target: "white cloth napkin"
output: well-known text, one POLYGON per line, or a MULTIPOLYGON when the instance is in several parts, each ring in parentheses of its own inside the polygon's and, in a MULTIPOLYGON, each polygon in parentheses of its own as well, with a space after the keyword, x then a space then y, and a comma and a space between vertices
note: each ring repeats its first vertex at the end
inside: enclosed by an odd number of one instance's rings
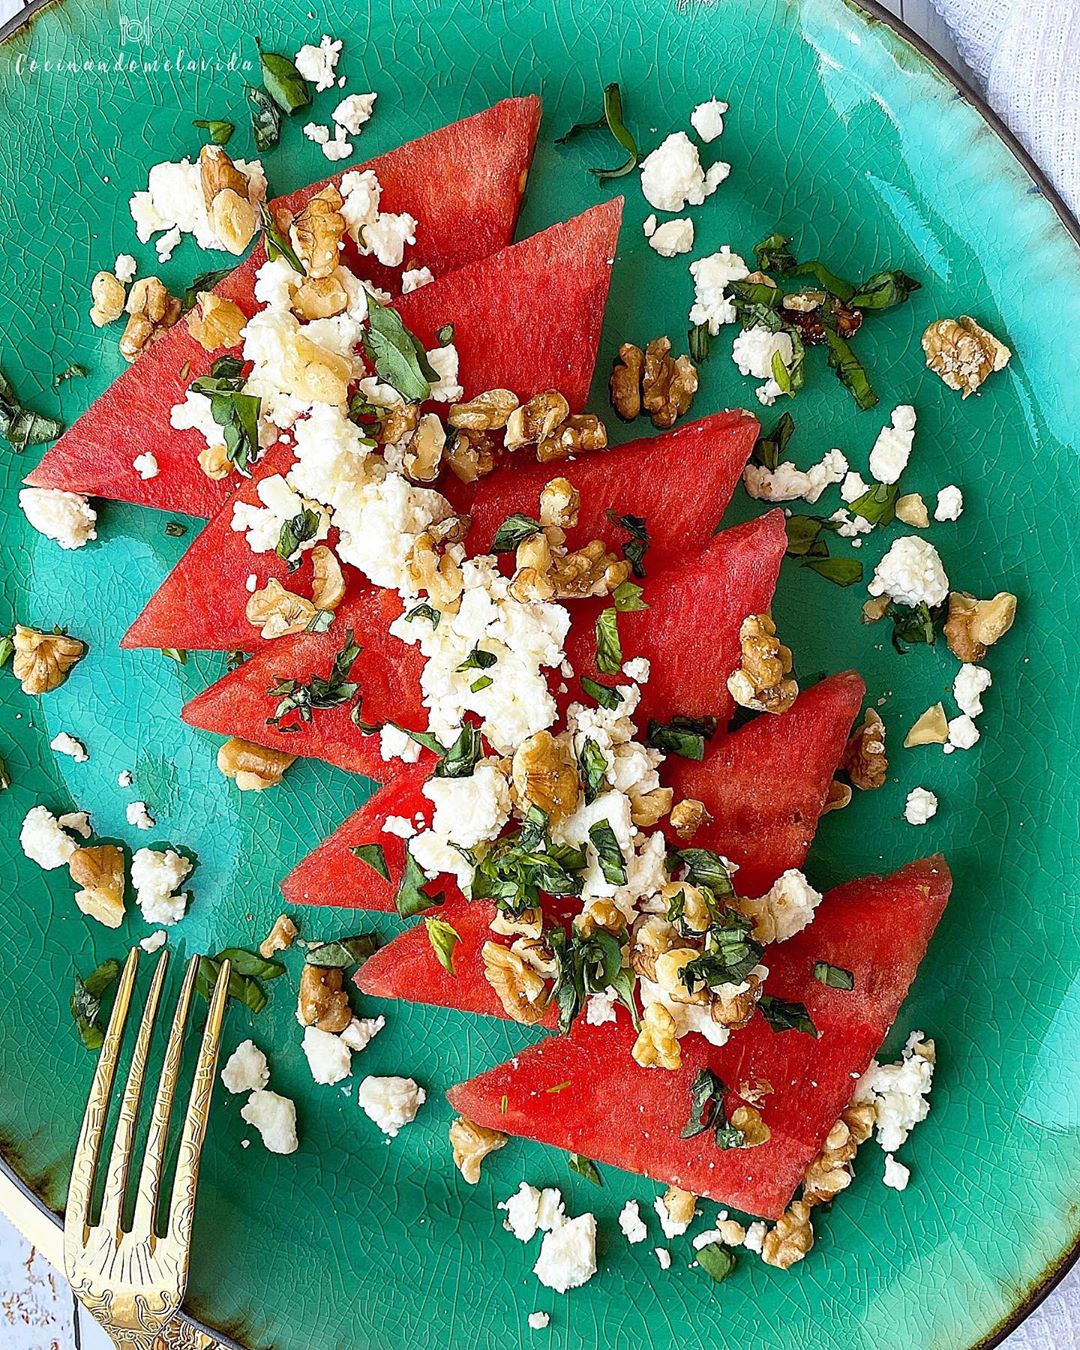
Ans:
POLYGON ((1056 186, 1074 216, 1080 215, 1080 0, 931 0, 950 29, 957 46, 989 102, 1056 186))

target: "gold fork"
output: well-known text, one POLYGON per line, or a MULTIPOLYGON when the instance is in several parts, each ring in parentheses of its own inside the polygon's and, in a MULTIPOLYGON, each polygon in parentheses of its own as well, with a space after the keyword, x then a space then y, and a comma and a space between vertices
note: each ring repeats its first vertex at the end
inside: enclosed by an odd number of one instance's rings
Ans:
POLYGON ((64 1225, 64 1268, 76 1295, 121 1349, 148 1350, 181 1305, 187 1286, 191 1233, 200 1158, 208 1122, 229 974, 229 962, 223 960, 212 994, 181 1135, 172 1199, 163 1236, 154 1230, 171 1114, 179 1074, 184 1032, 199 965, 198 955, 189 963, 173 1019, 149 1127, 145 1156, 139 1176, 131 1229, 123 1228, 125 1198, 153 1025, 167 966, 168 952, 161 952, 138 1031, 106 1173, 100 1218, 92 1224, 91 1205, 97 1171, 102 1161, 104 1128, 138 964, 139 948, 132 948, 124 967, 95 1073, 74 1159, 64 1225))

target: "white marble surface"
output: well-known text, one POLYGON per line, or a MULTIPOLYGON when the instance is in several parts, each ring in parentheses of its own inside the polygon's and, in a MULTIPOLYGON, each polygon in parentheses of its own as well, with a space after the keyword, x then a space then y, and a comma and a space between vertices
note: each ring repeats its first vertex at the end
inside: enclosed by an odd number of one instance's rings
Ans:
MULTIPOLYGON (((75 1308, 74 1300, 63 1279, 41 1257, 32 1251, 14 1228, 0 1214, 0 1345, 5 1350, 108 1350, 110 1343, 90 1317, 75 1308), (76 1310, 81 1320, 76 1327, 76 1310)), ((1080 1350, 1080 1265, 1005 1343, 1007 1350, 1080 1350)), ((928 0, 882 0, 886 7, 897 14, 957 68, 965 69, 946 25, 928 0)), ((0 26, 20 9, 20 0, 0 0, 0 26)))

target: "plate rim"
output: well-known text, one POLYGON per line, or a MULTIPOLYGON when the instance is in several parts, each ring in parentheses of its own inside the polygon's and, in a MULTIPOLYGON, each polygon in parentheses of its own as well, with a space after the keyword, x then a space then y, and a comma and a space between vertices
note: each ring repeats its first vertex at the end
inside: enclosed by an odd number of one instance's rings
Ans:
MULTIPOLYGON (((1055 213, 1067 234, 1080 247, 1080 220, 1073 213, 1047 175, 1008 126, 973 85, 902 18, 888 10, 877 0, 830 0, 839 8, 845 9, 868 25, 881 24, 915 51, 917 55, 948 82, 1005 146, 1055 213)), ((1080 1230, 1075 1239, 1017 1301, 1012 1310, 985 1337, 955 1350, 995 1350, 1042 1304, 1080 1260, 1080 1230)), ((32 1185, 19 1174, 0 1143, 0 1177, 16 1189, 53 1227, 62 1228, 62 1218, 44 1202, 32 1185)), ((31 0, 24 11, 0 28, 0 44, 19 34, 45 10, 61 6, 64 0, 31 0)), ((231 1336, 181 1309, 176 1320, 216 1342, 224 1350, 252 1350, 231 1336)), ((793 0, 797 7, 804 0, 793 0)))

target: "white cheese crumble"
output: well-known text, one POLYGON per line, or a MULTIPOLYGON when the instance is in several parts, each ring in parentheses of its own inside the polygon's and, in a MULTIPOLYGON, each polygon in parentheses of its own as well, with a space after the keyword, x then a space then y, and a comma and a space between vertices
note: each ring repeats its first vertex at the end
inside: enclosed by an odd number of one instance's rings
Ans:
POLYGON ((926 824, 938 811, 938 798, 933 792, 922 787, 915 787, 906 798, 904 815, 908 823, 917 826, 926 824))
POLYGON ((25 817, 20 830, 19 841, 25 856, 45 870, 53 870, 67 864, 77 847, 76 842, 64 828, 61 822, 43 805, 32 807, 25 817))
POLYGON ((77 549, 96 538, 96 514, 85 496, 56 489, 27 487, 19 490, 19 505, 30 525, 37 531, 66 549, 77 549))
POLYGON ((247 1102, 241 1109, 242 1118, 257 1129, 267 1150, 277 1154, 291 1154, 298 1148, 295 1104, 292 1100, 266 1089, 259 1089, 252 1092, 247 1102))
POLYGON ((647 1239, 647 1228, 641 1217, 638 1201, 628 1200, 619 1215, 618 1220, 621 1229, 629 1244, 634 1245, 647 1239))
POLYGON ((302 1047, 315 1083, 326 1085, 336 1084, 351 1074, 351 1049, 338 1035, 324 1031, 313 1025, 304 1028, 302 1047))
POLYGON ((781 461, 773 471, 762 465, 748 464, 744 471, 744 484, 749 495, 755 499, 778 502, 800 499, 812 504, 817 502, 828 487, 842 481, 848 473, 848 462, 840 450, 834 448, 827 452, 821 461, 805 471, 800 470, 788 461, 781 461))
POLYGON ((648 658, 638 656, 623 663, 622 671, 625 676, 639 685, 647 684, 651 674, 651 664, 648 658))
POLYGON ((353 144, 348 141, 346 131, 340 124, 334 127, 334 135, 319 142, 325 158, 332 162, 339 162, 350 157, 353 152, 353 144))
POLYGON ((669 1250, 657 1246, 654 1251, 661 1269, 665 1271, 669 1270, 672 1263, 672 1259, 669 1250))
MULTIPOLYGON (((129 202, 139 241, 146 244, 155 233, 165 232, 167 237, 166 252, 170 252, 182 234, 193 234, 201 249, 224 249, 225 245, 211 227, 202 186, 200 165, 185 158, 177 162, 162 162, 149 170, 147 190, 135 193, 129 202)), ((266 179, 261 162, 236 159, 233 165, 247 179, 249 200, 254 204, 266 199, 266 179)))
POLYGON ((809 884, 804 874, 799 869, 788 869, 775 881, 770 889, 760 900, 771 917, 776 929, 775 941, 784 942, 803 930, 812 921, 816 909, 822 899, 822 894, 809 884))
POLYGON ((142 480, 149 480, 159 475, 160 469, 156 456, 151 452, 143 452, 133 459, 132 467, 142 480))
POLYGON ((424 266, 419 268, 407 269, 402 272, 401 278, 402 294, 408 294, 434 281, 434 275, 428 267, 424 266))
POLYGON ((340 1040, 353 1052, 362 1052, 378 1032, 385 1028, 386 1022, 385 1017, 381 1015, 375 1018, 362 1019, 354 1017, 340 1034, 340 1040))
POLYGON ((852 470, 846 474, 840 488, 840 494, 843 501, 850 504, 868 492, 870 488, 859 473, 852 470))
POLYGON ((829 517, 830 521, 836 522, 838 527, 836 532, 840 538, 852 538, 855 542, 854 547, 861 546, 861 536, 871 533, 874 527, 872 522, 865 517, 849 511, 845 508, 840 508, 829 517))
POLYGON ((935 1058, 934 1040, 924 1039, 922 1031, 915 1031, 908 1038, 899 1061, 884 1066, 874 1060, 855 1088, 853 1102, 871 1102, 875 1105, 877 1139, 885 1153, 895 1153, 908 1138, 913 1128, 927 1116, 930 1108, 928 1098, 932 1086, 935 1058))
POLYGON ((266 1056, 251 1039, 246 1039, 237 1046, 228 1059, 220 1074, 221 1082, 228 1092, 232 1094, 255 1091, 265 1088, 269 1080, 269 1068, 266 1056))
POLYGON ((386 724, 379 730, 380 756, 385 762, 397 758, 406 763, 415 763, 419 758, 422 747, 402 730, 391 724, 386 724))
POLYGON ((761 1254, 764 1239, 767 1233, 767 1225, 762 1221, 755 1221, 747 1229, 743 1245, 749 1250, 757 1254, 761 1254))
POLYGON ((503 1227, 522 1242, 530 1242, 538 1231, 548 1232, 565 1223, 565 1217, 562 1196, 558 1189, 552 1188, 538 1189, 522 1181, 517 1192, 496 1206, 507 1214, 503 1227))
POLYGON ((710 143, 718 138, 724 131, 724 116, 729 110, 729 104, 714 98, 696 106, 690 118, 692 127, 703 142, 710 143))
POLYGON ((616 1022, 615 1004, 618 1000, 617 992, 609 987, 602 992, 590 995, 586 1003, 585 1015, 587 1024, 597 1026, 616 1022))
POLYGON ((230 527, 237 532, 245 532, 249 548, 256 554, 275 552, 283 526, 307 509, 317 512, 320 523, 314 534, 300 543, 297 552, 303 552, 327 537, 330 527, 330 516, 320 504, 297 493, 283 475, 275 474, 261 480, 256 489, 261 506, 243 502, 235 502, 230 527))
POLYGON ((963 495, 961 489, 955 485, 948 485, 938 492, 934 515, 934 519, 939 522, 954 521, 963 513, 963 495))
POLYGON ((59 732, 50 743, 50 748, 59 753, 70 756, 76 762, 86 762, 89 757, 86 747, 83 743, 66 732, 59 732))
POLYGON ((910 1179, 910 1169, 902 1163, 897 1162, 892 1154, 887 1154, 885 1158, 883 1181, 885 1185, 898 1191, 905 1190, 910 1179))
POLYGON ((966 750, 972 748, 980 738, 980 732, 971 716, 965 713, 949 721, 948 726, 948 741, 943 748, 945 753, 951 753, 958 749, 966 750))
POLYGON ((124 253, 116 256, 113 272, 118 280, 125 285, 133 280, 137 271, 137 264, 134 256, 124 253))
POLYGON ((417 826, 411 818, 398 815, 388 815, 382 827, 383 832, 405 839, 411 839, 417 832, 417 826))
POLYGON ((414 1120, 420 1107, 426 1099, 426 1092, 413 1079, 399 1076, 368 1076, 359 1084, 358 1103, 372 1121, 390 1138, 395 1138, 400 1129, 414 1120))
POLYGON ((314 85, 317 92, 321 92, 332 87, 335 81, 336 68, 343 46, 343 41, 331 39, 328 35, 322 35, 319 45, 307 44, 303 45, 296 54, 294 63, 300 75, 314 85))
POLYGON ((130 770, 123 770, 118 774, 117 781, 118 786, 127 788, 133 784, 133 776, 130 770))
POLYGON ((730 172, 730 165, 722 164, 712 166, 707 176, 701 165, 698 150, 683 131, 670 135, 641 162, 641 183, 643 194, 651 206, 660 211, 675 212, 683 210, 686 205, 700 205, 730 172))
POLYGON ((875 569, 874 575, 868 586, 869 593, 873 596, 887 595, 898 604, 914 607, 923 602, 932 608, 946 599, 949 591, 949 582, 937 550, 927 540, 914 536, 903 536, 895 540, 875 569))
POLYGON ((166 944, 167 936, 164 930, 160 929, 152 933, 141 939, 139 944, 142 950, 148 954, 152 954, 166 944))
POLYGON ((536 1311, 529 1314, 527 1318, 527 1323, 530 1329, 538 1330, 547 1328, 550 1322, 550 1316, 547 1312, 541 1311, 536 1311))
POLYGON ((59 826, 70 832, 76 833, 84 839, 90 838, 91 832, 89 813, 83 811, 75 811, 59 816, 59 826))
POLYGON ((909 460, 912 449, 916 420, 915 409, 909 405, 898 405, 891 414, 891 425, 881 430, 869 455, 869 468, 872 475, 881 483, 892 484, 898 481, 909 460))
POLYGON ((696 1203, 691 1218, 684 1222, 676 1221, 672 1219, 664 1202, 663 1196, 657 1196, 654 1201, 654 1207, 659 1218, 662 1230, 666 1239, 670 1240, 686 1233, 697 1214, 696 1203))
POLYGON ((330 138, 330 128, 314 123, 309 123, 304 126, 303 131, 305 137, 314 143, 321 146, 325 146, 330 138))
POLYGON ((707 324, 709 332, 714 336, 719 332, 720 326, 735 322, 737 317, 734 305, 725 288, 732 282, 741 280, 749 275, 749 270, 744 260, 725 245, 717 252, 691 263, 689 267, 695 288, 694 302, 689 315, 691 325, 707 324))
POLYGON ((596 1272, 596 1220, 594 1214, 586 1213, 564 1223, 545 1234, 538 1258, 533 1269, 541 1283, 559 1293, 584 1285, 596 1272))
POLYGON ((462 778, 433 778, 423 787, 423 793, 435 806, 431 828, 410 840, 409 849, 418 864, 431 877, 447 871, 457 876, 464 889, 471 882, 472 869, 459 850, 471 850, 499 835, 510 817, 511 801, 507 779, 495 763, 483 762, 477 764, 472 774, 462 778))
POLYGON ((953 681, 953 695, 962 712, 972 719, 984 712, 981 696, 992 684, 992 677, 989 669, 970 663, 964 663, 953 681))
POLYGON ((167 262, 181 242, 181 231, 179 225, 175 225, 155 241, 155 247, 159 262, 167 262))
POLYGON ((193 869, 193 864, 170 848, 164 851, 141 848, 133 854, 131 869, 131 882, 136 891, 136 900, 146 922, 169 926, 179 921, 184 915, 191 894, 177 891, 193 869))
POLYGON ((146 801, 133 801, 126 806, 126 817, 128 824, 142 830, 148 830, 156 826, 156 820, 150 813, 146 801))
POLYGON ((671 258, 688 252, 692 249, 694 241, 694 226, 692 221, 686 217, 667 221, 653 230, 648 236, 650 247, 662 257, 671 258))
POLYGON ((774 332, 762 326, 753 326, 741 331, 733 341, 732 358, 742 374, 761 379, 771 378, 773 357, 778 355, 785 368, 790 367, 794 357, 794 349, 790 335, 785 332, 774 332))
POLYGON ((374 91, 367 93, 352 93, 341 100, 333 112, 333 121, 352 136, 359 135, 362 126, 372 117, 374 105, 378 96, 374 91))

